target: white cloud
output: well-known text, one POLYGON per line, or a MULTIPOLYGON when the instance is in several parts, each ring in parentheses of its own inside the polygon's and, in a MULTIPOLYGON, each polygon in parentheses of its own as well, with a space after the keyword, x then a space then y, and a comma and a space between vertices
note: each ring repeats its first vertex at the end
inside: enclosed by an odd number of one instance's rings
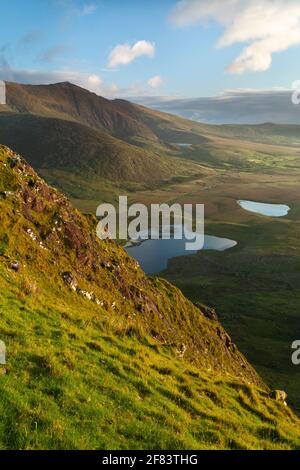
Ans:
POLYGON ((78 14, 81 16, 85 16, 93 14, 97 9, 98 8, 97 5, 93 4, 84 4, 82 8, 80 9, 78 9, 78 14))
POLYGON ((148 84, 151 88, 155 89, 159 88, 162 84, 163 80, 162 79, 159 75, 156 75, 148 80, 148 84))
POLYGON ((63 68, 58 68, 53 70, 27 69, 18 68, 12 65, 10 58, 10 48, 8 44, 7 46, 0 47, 0 80, 25 84, 39 85, 42 84, 50 84, 62 82, 69 82, 79 86, 97 94, 109 98, 128 98, 133 96, 149 94, 149 84, 137 81, 126 87, 120 87, 114 83, 106 83, 99 74, 78 70, 63 68))
POLYGON ((124 99, 139 95, 140 96, 148 95, 149 91, 143 83, 139 82, 135 82, 126 88, 119 87, 113 83, 105 83, 99 75, 91 74, 84 72, 67 70, 43 71, 33 69, 29 70, 18 69, 11 67, 7 64, 1 64, 1 54, 0 57, 0 80, 8 81, 25 84, 39 85, 42 84, 51 84, 61 82, 70 82, 97 94, 111 99, 116 98, 124 98, 124 99))
POLYGON ((148 42, 150 41, 140 40, 133 45, 127 44, 120 44, 115 47, 111 52, 109 56, 108 68, 114 68, 120 65, 126 65, 130 63, 139 57, 144 56, 153 57, 155 54, 155 47, 154 43, 148 42))
POLYGON ((93 74, 88 77, 88 83, 92 86, 96 87, 101 86, 102 82, 101 76, 93 74))
POLYGON ((79 5, 77 1, 75 0, 54 0, 57 5, 61 8, 65 9, 66 10, 68 14, 72 15, 81 16, 87 16, 92 14, 98 9, 98 5, 95 3, 84 3, 83 5, 79 5))
POLYGON ((300 44, 300 0, 221 0, 187 0, 178 2, 169 18, 175 26, 182 27, 206 20, 212 20, 224 26, 224 32, 217 43, 220 48, 238 43, 249 43, 226 69, 229 73, 242 73, 246 71, 265 71, 272 65, 272 55, 277 52, 281 52, 300 44))
POLYGON ((26 70, 14 68, 9 66, 0 67, 0 78, 3 80, 26 84, 48 84, 68 81, 82 87, 100 94, 103 90, 103 82, 100 76, 83 72, 66 70, 46 71, 41 71, 36 69, 26 70))
POLYGON ((19 45, 24 46, 22 47, 27 47, 35 45, 39 43, 43 37, 43 32, 39 30, 34 30, 30 31, 22 37, 21 38, 19 41, 19 45))

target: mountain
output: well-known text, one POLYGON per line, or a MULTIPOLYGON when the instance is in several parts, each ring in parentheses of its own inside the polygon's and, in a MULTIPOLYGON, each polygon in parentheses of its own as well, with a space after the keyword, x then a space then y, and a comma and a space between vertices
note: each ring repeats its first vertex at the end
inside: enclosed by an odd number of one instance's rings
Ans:
POLYGON ((184 99, 164 99, 161 97, 150 97, 134 98, 135 102, 166 113, 171 113, 182 117, 186 119, 191 119, 202 123, 223 125, 221 124, 250 124, 255 125, 270 122, 274 124, 300 124, 300 111, 299 106, 293 105, 291 101, 293 90, 281 91, 277 90, 263 91, 256 91, 239 90, 235 91, 229 91, 217 97, 211 97, 184 99))
POLYGON ((70 83, 66 82, 49 85, 24 85, 6 82, 6 88, 7 104, 8 108, 16 112, 23 113, 30 113, 46 117, 73 120, 95 129, 100 129, 120 138, 135 136, 139 136, 154 140, 157 139, 150 129, 139 120, 137 115, 136 106, 128 102, 120 100, 111 101, 70 83))
POLYGON ((283 152, 289 152, 300 145, 300 126, 267 124, 259 125, 207 125, 155 110, 123 100, 108 100, 70 83, 61 83, 50 85, 23 85, 6 82, 7 105, 0 105, 0 141, 22 154, 47 181, 61 190, 70 197, 77 207, 86 212, 93 212, 101 200, 115 201, 118 194, 128 194, 141 190, 163 188, 179 181, 205 179, 216 170, 232 167, 247 170, 257 158, 283 152))
POLYGON ((171 170, 176 174, 174 166, 170 160, 162 157, 160 158, 154 153, 129 144, 103 132, 75 122, 56 118, 48 118, 30 114, 0 113, 0 140, 28 156, 31 164, 38 169, 52 169, 63 170, 80 175, 84 173, 87 179, 96 176, 119 181, 153 182, 169 178, 171 170))
POLYGON ((0 237, 0 336, 7 349, 7 365, 0 367, 1 418, 0 447, 4 449, 180 449, 195 448, 292 449, 300 447, 299 419, 282 402, 270 397, 269 392, 258 375, 242 355, 209 308, 198 308, 186 299, 181 292, 166 281, 158 278, 148 278, 122 248, 110 240, 100 241, 94 234, 96 221, 75 210, 64 196, 46 184, 21 157, 6 147, 0 146, 0 206, 1 214, 0 237))
POLYGON ((173 138, 175 142, 181 142, 183 138, 189 137, 194 139, 194 143, 201 143, 202 139, 198 134, 200 129, 197 125, 195 133, 191 122, 166 115, 121 99, 109 100, 95 94, 76 85, 66 82, 49 85, 25 85, 6 82, 6 95, 7 105, 1 110, 25 114, 31 114, 59 119, 75 121, 91 128, 103 131, 115 137, 127 141, 140 142, 149 142, 153 145, 164 144, 173 138))
MULTIPOLYGON (((142 147, 147 147, 153 150, 157 149, 159 153, 170 151, 170 144, 179 143, 188 143, 199 145, 209 142, 213 144, 216 136, 229 137, 238 137, 251 142, 274 143, 291 143, 292 138, 298 143, 299 130, 298 107, 291 104, 291 96, 288 92, 276 93, 234 93, 222 96, 215 99, 207 98, 208 102, 215 102, 224 107, 224 114, 229 117, 228 125, 205 125, 207 119, 203 118, 202 122, 193 114, 176 112, 177 106, 184 108, 189 105, 197 107, 198 100, 154 101, 153 107, 160 108, 163 112, 120 99, 108 100, 80 87, 67 82, 50 85, 24 85, 6 82, 7 106, 0 106, 0 112, 11 112, 24 114, 32 114, 44 117, 66 120, 79 123, 115 137, 142 147), (279 122, 275 117, 277 109, 283 109, 283 102, 293 110, 293 119, 285 125, 286 119, 279 122), (240 114, 256 107, 261 120, 257 125, 255 119, 244 120, 240 114), (230 106, 238 110, 239 114, 235 114, 230 111, 230 106), (269 114, 263 112, 264 107, 270 110, 269 114), (260 101, 262 107, 257 107, 260 101), (273 108, 274 114, 270 113, 273 108)), ((152 101, 145 100, 150 106, 152 101)), ((212 124, 214 120, 207 120, 212 124)))
MULTIPOLYGON (((194 163, 178 158, 169 158, 169 144, 162 140, 164 132, 156 128, 158 120, 154 112, 121 100, 109 101, 77 86, 67 83, 43 86, 35 86, 6 83, 7 104, 0 106, 0 141, 24 155, 29 162, 50 182, 78 201, 84 199, 92 201, 93 207, 103 199, 113 199, 115 194, 120 192, 120 184, 123 190, 170 182, 179 177, 189 177, 201 174, 203 170, 194 163)), ((166 121, 173 131, 174 138, 181 139, 184 132, 170 122, 166 121)), ((203 140, 189 131, 187 135, 199 143, 203 140)))

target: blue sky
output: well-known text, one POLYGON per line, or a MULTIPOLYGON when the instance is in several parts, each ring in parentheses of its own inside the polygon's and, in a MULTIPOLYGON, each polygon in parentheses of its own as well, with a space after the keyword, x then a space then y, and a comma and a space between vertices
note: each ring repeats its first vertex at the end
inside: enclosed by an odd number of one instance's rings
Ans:
POLYGON ((179 3, 174 0, 25 0, 1 1, 0 58, 0 79, 32 83, 46 83, 69 80, 106 96, 124 96, 155 95, 191 97, 216 95, 227 89, 270 89, 274 87, 290 88, 293 81, 300 79, 299 61, 300 41, 300 2, 293 0, 248 0, 189 0, 179 3))

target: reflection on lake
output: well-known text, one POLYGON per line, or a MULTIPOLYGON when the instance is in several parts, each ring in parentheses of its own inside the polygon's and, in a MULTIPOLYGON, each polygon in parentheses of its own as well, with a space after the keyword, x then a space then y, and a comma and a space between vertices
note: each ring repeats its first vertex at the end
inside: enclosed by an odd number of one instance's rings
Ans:
POLYGON ((239 200, 238 203, 242 208, 248 211, 259 214, 272 217, 282 217, 287 215, 290 210, 289 206, 281 204, 274 204, 262 203, 251 201, 243 200, 239 200))
MULTIPOLYGON (((173 238, 169 239, 152 239, 132 241, 128 242, 125 247, 128 254, 137 260, 144 271, 148 274, 153 274, 161 271, 167 267, 169 259, 179 256, 188 255, 197 253, 197 251, 192 251, 186 250, 185 243, 192 241, 185 238, 178 240, 173 238)), ((225 251, 237 245, 237 242, 229 239, 205 235, 203 250, 225 251)))
POLYGON ((172 145, 175 145, 181 147, 189 147, 193 145, 194 144, 188 143, 174 143, 173 141, 172 145))

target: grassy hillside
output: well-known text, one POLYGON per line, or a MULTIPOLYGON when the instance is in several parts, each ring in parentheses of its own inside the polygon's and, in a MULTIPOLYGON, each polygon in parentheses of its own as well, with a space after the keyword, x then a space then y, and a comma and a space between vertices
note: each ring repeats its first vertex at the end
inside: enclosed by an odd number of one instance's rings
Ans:
POLYGON ((135 111, 135 106, 128 103, 127 109, 120 107, 115 103, 70 83, 67 82, 50 85, 42 85, 38 86, 26 85, 22 85, 14 83, 6 83, 7 106, 15 112, 36 114, 41 116, 65 119, 76 121, 93 128, 99 129, 120 138, 136 135, 149 139, 156 140, 156 136, 136 118, 135 111))
POLYGON ((0 106, 0 110, 34 114, 46 117, 51 117, 76 121, 87 126, 103 131, 123 140, 137 142, 150 142, 154 145, 176 142, 182 142, 198 144, 213 140, 217 137, 236 138, 248 141, 281 145, 299 145, 299 125, 281 125, 269 123, 258 125, 207 125, 151 109, 119 99, 111 100, 106 99, 68 82, 49 85, 24 85, 6 82, 7 106, 0 106))
POLYGON ((49 118, 28 114, 0 113, 0 141, 24 155, 28 161, 52 183, 74 198, 92 199, 97 200, 97 205, 105 197, 110 198, 110 193, 118 193, 118 187, 123 184, 123 191, 131 188, 133 183, 138 187, 138 185, 165 183, 179 176, 187 177, 201 173, 201 168, 193 163, 188 164, 179 158, 172 159, 138 147, 117 139, 102 131, 96 130, 78 123, 61 119, 49 118), (108 194, 105 190, 109 186, 108 194))
POLYGON ((139 119, 146 124, 161 141, 172 143, 189 143, 197 145, 208 143, 214 144, 218 142, 219 138, 228 139, 228 144, 232 139, 252 143, 259 143, 273 145, 288 145, 296 148, 300 143, 300 139, 299 135, 300 129, 300 125, 289 125, 268 123, 256 125, 241 125, 237 124, 231 125, 209 125, 186 119, 170 114, 158 111, 142 106, 135 105, 139 116, 139 119))
POLYGON ((95 176, 118 181, 153 182, 169 179, 172 172, 174 176, 183 169, 183 163, 174 161, 144 150, 114 138, 109 135, 74 122, 59 119, 45 118, 28 114, 0 113, 0 140, 6 144, 13 146, 17 151, 22 151, 35 168, 64 170, 79 175, 85 175, 86 179, 95 176))
POLYGON ((7 105, 0 107, 0 111, 9 111, 20 113, 30 114, 67 120, 75 121, 95 129, 103 131, 118 138, 128 141, 138 140, 159 144, 160 140, 165 142, 180 141, 188 137, 193 138, 194 142, 201 143, 202 126, 196 123, 163 113, 153 111, 125 100, 108 100, 80 87, 67 82, 48 85, 25 85, 6 82, 6 93, 7 105))
MULTIPOLYGON (((257 215, 244 213, 228 195, 224 201, 214 199, 218 209, 206 226, 207 233, 230 237, 239 242, 236 248, 221 255, 217 253, 201 253, 191 258, 177 258, 170 263, 168 271, 161 274, 183 290, 184 294, 194 301, 199 300, 210 303, 221 312, 221 318, 223 323, 237 341, 238 345, 251 361, 270 385, 276 384, 288 392, 291 404, 299 411, 300 407, 299 396, 299 379, 298 368, 293 365, 291 359, 291 345, 299 336, 299 315, 300 299, 299 292, 300 246, 297 235, 299 228, 299 201, 296 197, 296 184, 291 181, 288 187, 278 184, 277 195, 292 207, 291 213, 284 219, 273 220, 257 215), (218 220, 217 211, 222 212, 222 217, 218 220)), ((244 194, 270 194, 272 189, 274 197, 276 193, 275 182, 271 188, 270 182, 266 189, 260 191, 258 186, 244 190, 244 194)), ((227 188, 226 193, 236 193, 236 188, 227 188)))
POLYGON ((252 142, 265 143, 275 145, 289 145, 295 147, 299 146, 300 142, 300 125, 264 123, 266 124, 254 125, 231 125, 209 126, 208 132, 215 135, 231 138, 236 138, 246 140, 252 142))
POLYGON ((276 171, 275 156, 282 156, 282 164, 276 170, 293 167, 295 156, 299 157, 297 146, 299 142, 299 126, 284 126, 268 124, 257 126, 209 126, 157 111, 122 100, 107 100, 70 83, 36 86, 7 83, 7 106, 0 106, 0 141, 23 154, 48 182, 54 185, 70 196, 76 205, 85 211, 93 211, 101 200, 114 201, 118 194, 132 193, 141 189, 163 187, 181 179, 206 178, 214 169, 252 171, 255 166, 260 171, 276 171), (190 143, 190 147, 179 147, 178 143, 190 143))
POLYGON ((300 448, 299 420, 288 407, 268 397, 268 390, 217 321, 211 319, 182 296, 178 290, 162 279, 146 277, 134 260, 112 241, 100 241, 94 237, 94 221, 73 209, 67 199, 44 183, 24 161, 5 147, 0 147, 0 205, 1 215, 0 238, 0 337, 7 344, 8 362, 5 374, 0 375, 0 448, 117 449, 137 448, 156 449, 216 448, 279 449, 300 448))

